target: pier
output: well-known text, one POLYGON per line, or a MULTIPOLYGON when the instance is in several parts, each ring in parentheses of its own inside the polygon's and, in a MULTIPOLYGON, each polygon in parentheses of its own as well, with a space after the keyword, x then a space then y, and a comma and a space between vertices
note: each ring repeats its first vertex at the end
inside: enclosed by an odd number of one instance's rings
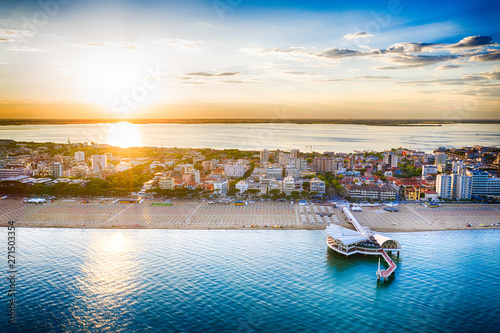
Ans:
POLYGON ((385 282, 395 271, 397 266, 386 251, 396 251, 399 258, 399 252, 402 248, 399 242, 384 235, 378 234, 374 234, 370 228, 362 226, 347 207, 343 207, 342 211, 345 215, 348 222, 352 224, 356 230, 347 229, 338 225, 331 224, 327 228, 327 245, 333 250, 341 254, 348 256, 358 253, 366 255, 375 255, 382 256, 389 266, 387 269, 381 271, 379 258, 379 267, 376 273, 378 280, 384 279, 385 282))
POLYGON ((381 270, 380 267, 380 257, 379 260, 379 264, 377 272, 377 280, 378 280, 382 279, 387 280, 395 270, 397 267, 388 254, 382 249, 381 248, 380 252, 382 256, 389 265, 389 268, 385 270, 381 270))

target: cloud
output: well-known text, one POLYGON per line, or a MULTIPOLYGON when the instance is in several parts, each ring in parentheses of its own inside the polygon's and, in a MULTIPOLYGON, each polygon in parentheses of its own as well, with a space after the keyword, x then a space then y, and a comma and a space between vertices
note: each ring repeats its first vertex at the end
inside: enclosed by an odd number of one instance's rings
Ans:
POLYGON ((480 53, 475 55, 470 58, 471 61, 481 62, 494 61, 500 61, 500 50, 488 50, 487 53, 480 53))
POLYGON ((393 82, 396 84, 410 85, 419 86, 431 84, 444 85, 466 85, 472 82, 481 81, 485 78, 481 75, 465 75, 460 78, 437 79, 413 81, 393 82))
POLYGON ((457 69, 463 67, 462 65, 443 65, 438 67, 435 69, 439 71, 446 70, 450 70, 457 69))
MULTIPOLYGON (((329 59, 333 60, 352 57, 392 55, 391 62, 400 63, 404 64, 408 67, 419 67, 461 57, 467 55, 458 53, 433 55, 424 54, 420 55, 419 53, 427 52, 446 51, 446 49, 461 49, 489 45, 498 45, 491 42, 492 38, 484 36, 472 36, 465 38, 454 44, 434 43, 417 42, 413 43, 397 43, 392 45, 386 49, 375 49, 361 50, 333 47, 322 51, 318 51, 314 48, 300 47, 292 47, 284 49, 277 48, 263 49, 241 49, 245 52, 257 55, 273 54, 282 55, 288 55, 299 59, 308 58, 312 58, 329 59)), ((486 59, 487 57, 480 54, 477 59, 486 59)), ((393 69, 400 69, 395 67, 386 67, 393 69)))
POLYGON ((230 84, 245 84, 245 82, 244 81, 228 80, 226 81, 220 81, 217 83, 230 84))
POLYGON ((308 75, 315 76, 319 74, 314 73, 305 72, 295 71, 286 71, 282 73, 285 73, 283 74, 299 75, 308 75))
POLYGON ((157 43, 164 45, 178 46, 179 47, 191 49, 198 49, 203 43, 204 42, 179 39, 162 39, 157 41, 157 43))
POLYGON ((126 49, 133 50, 137 48, 135 45, 127 43, 122 43, 120 47, 121 48, 126 49))
POLYGON ((479 73, 479 75, 487 79, 492 80, 500 80, 500 71, 492 71, 488 72, 485 72, 479 73))
POLYGON ((484 46, 495 46, 499 44, 492 43, 492 37, 484 36, 470 36, 464 38, 457 43, 452 44, 438 43, 431 43, 419 42, 407 43, 409 42, 401 43, 397 43, 388 48, 386 52, 390 53, 394 53, 395 51, 402 50, 413 53, 430 52, 437 51, 435 50, 453 49, 474 48, 484 46))
POLYGON ((98 47, 96 48, 105 47, 114 47, 119 48, 128 49, 132 50, 137 48, 134 44, 126 42, 94 42, 92 43, 67 43, 66 45, 72 46, 83 47, 98 47))
POLYGON ((364 76, 347 78, 327 79, 311 80, 314 82, 337 82, 341 81, 358 80, 389 80, 393 78, 389 76, 374 76, 368 75, 370 76, 364 76))
POLYGON ((357 33, 348 34, 344 36, 343 37, 343 38, 348 39, 354 39, 366 37, 372 37, 374 36, 366 32, 355 32, 357 33))
POLYGON ((389 58, 389 61, 394 63, 401 64, 401 66, 395 66, 377 67, 374 69, 381 70, 400 70, 405 69, 418 68, 434 64, 441 62, 455 59, 459 57, 458 55, 438 55, 434 56, 430 55, 418 55, 404 54, 389 58))
POLYGON ((224 72, 212 74, 213 73, 201 72, 196 72, 194 73, 187 73, 183 75, 187 76, 191 76, 210 77, 226 77, 235 76, 241 73, 239 72, 224 72))
POLYGON ((361 56, 369 54, 372 51, 364 52, 366 51, 361 51, 349 49, 348 49, 331 48, 324 51, 314 53, 314 56, 322 58, 335 59, 336 59, 355 56, 361 56))
POLYGON ((382 52, 385 53, 403 53, 405 52, 418 53, 431 50, 435 48, 439 47, 446 44, 436 43, 429 43, 417 42, 415 43, 397 43, 393 45, 387 49, 382 52))
POLYGON ((23 47, 12 47, 8 50, 17 51, 33 52, 38 51, 45 51, 45 50, 37 48, 23 47))
POLYGON ((379 66, 377 67, 373 67, 373 69, 378 70, 402 70, 410 68, 407 66, 379 66))
POLYGON ((466 37, 459 41, 458 43, 450 45, 450 47, 455 48, 470 48, 488 45, 497 45, 496 43, 492 43, 492 37, 486 36, 481 36, 477 35, 479 36, 472 36, 466 37))
POLYGON ((0 29, 0 42, 18 42, 23 40, 27 38, 30 38, 34 36, 34 33, 30 31, 14 29, 1 28, 3 29, 0 29))
POLYGON ((385 80, 392 79, 392 77, 388 76, 362 76, 360 77, 355 77, 351 79, 371 80, 385 80))

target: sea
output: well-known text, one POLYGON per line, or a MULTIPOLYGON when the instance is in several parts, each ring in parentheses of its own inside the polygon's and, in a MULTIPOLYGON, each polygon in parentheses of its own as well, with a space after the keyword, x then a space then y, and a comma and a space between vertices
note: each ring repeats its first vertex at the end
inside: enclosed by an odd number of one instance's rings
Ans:
POLYGON ((346 258, 327 249, 324 231, 289 230, 141 230, 18 228, 16 232, 16 279, 15 284, 16 324, 8 324, 7 231, 2 227, 0 231, 2 289, 0 296, 0 332, 497 332, 500 325, 500 230, 480 230, 386 233, 402 244, 403 250, 395 261, 398 266, 394 278, 387 282, 377 282, 378 258, 358 256, 346 258))
POLYGON ((278 123, 254 124, 135 124, 122 122, 111 124, 28 125, 12 126, 0 126, 0 139, 9 139, 24 141, 66 143, 71 142, 91 142, 124 147, 137 146, 150 146, 179 147, 252 150, 271 149, 299 149, 304 152, 317 151, 351 152, 356 151, 375 150, 380 151, 392 148, 402 147, 430 152, 438 147, 457 147, 477 145, 489 146, 500 145, 500 124, 445 124, 438 126, 423 125, 399 126, 378 126, 343 124, 300 124, 278 123))

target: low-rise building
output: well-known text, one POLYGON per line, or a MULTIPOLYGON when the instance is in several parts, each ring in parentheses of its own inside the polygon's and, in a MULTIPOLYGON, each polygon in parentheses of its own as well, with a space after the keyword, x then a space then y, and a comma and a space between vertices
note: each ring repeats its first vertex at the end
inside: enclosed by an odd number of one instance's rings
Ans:
POLYGON ((265 171, 265 176, 266 178, 275 179, 281 179, 282 177, 282 168, 281 168, 275 167, 277 168, 266 168, 265 171))
POLYGON ((30 169, 20 168, 9 169, 3 168, 4 169, 0 169, 0 179, 4 179, 9 178, 20 176, 30 176, 30 169))
POLYGON ((310 188, 311 192, 316 192, 320 194, 324 194, 326 191, 326 189, 325 182, 317 178, 313 178, 310 182, 310 188))
POLYGON ((413 186, 405 188, 404 192, 406 200, 412 201, 419 200, 420 198, 420 187, 416 186, 413 186))
POLYGON ((163 177, 159 179, 159 186, 161 189, 165 189, 172 190, 176 187, 175 179, 170 177, 163 177))
POLYGON ((397 192, 393 187, 389 186, 378 186, 374 185, 370 186, 353 184, 346 186, 347 193, 350 197, 355 198, 368 199, 385 201, 383 200, 393 200, 396 198, 397 192))
POLYGON ((242 180, 235 185, 235 188, 239 190, 241 194, 247 191, 249 187, 249 185, 246 181, 242 180))

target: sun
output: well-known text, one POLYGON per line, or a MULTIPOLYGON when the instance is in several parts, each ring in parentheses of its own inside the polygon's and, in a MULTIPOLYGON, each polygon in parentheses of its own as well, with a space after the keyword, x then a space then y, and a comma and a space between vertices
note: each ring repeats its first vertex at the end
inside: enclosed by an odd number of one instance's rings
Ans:
POLYGON ((138 130, 137 125, 126 122, 118 122, 120 123, 110 124, 107 135, 107 143, 113 146, 117 146, 122 148, 137 147, 141 146, 141 137, 138 130))
POLYGON ((120 99, 122 95, 126 94, 136 85, 141 83, 145 72, 145 61, 138 51, 109 46, 103 46, 91 52, 82 55, 79 72, 77 75, 81 85, 81 91, 84 99, 89 102, 101 105, 109 109, 115 101, 120 99))

